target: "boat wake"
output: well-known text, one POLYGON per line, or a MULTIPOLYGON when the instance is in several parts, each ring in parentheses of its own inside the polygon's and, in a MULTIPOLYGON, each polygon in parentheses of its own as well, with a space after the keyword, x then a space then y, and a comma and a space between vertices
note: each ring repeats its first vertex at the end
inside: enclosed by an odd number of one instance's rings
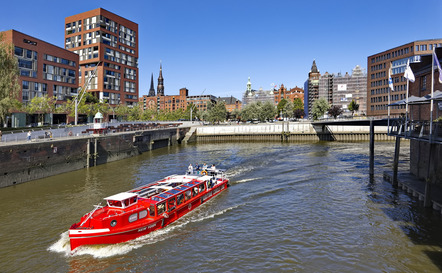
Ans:
POLYGON ((95 258, 105 258, 119 255, 123 255, 131 251, 142 247, 146 245, 150 245, 176 236, 181 233, 172 231, 179 230, 189 224, 214 218, 239 207, 240 205, 236 205, 214 213, 203 215, 205 212, 198 209, 192 212, 168 226, 162 229, 157 230, 153 232, 130 241, 117 244, 107 245, 84 245, 77 248, 71 253, 68 231, 63 232, 60 236, 59 240, 52 245, 48 247, 48 251, 64 254, 64 256, 68 257, 84 255, 90 255, 95 258))

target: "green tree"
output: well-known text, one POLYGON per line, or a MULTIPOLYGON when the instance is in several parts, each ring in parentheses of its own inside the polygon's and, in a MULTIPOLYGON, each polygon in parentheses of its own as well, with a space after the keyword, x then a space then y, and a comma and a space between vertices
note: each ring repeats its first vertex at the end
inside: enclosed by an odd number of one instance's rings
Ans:
POLYGON ((20 90, 20 86, 18 81, 19 75, 18 63, 17 59, 13 56, 13 52, 14 46, 10 44, 5 41, 3 35, 0 35, 0 124, 6 122, 6 117, 13 109, 18 107, 19 103, 18 98, 20 90))
POLYGON ((258 102, 253 102, 255 103, 247 104, 241 111, 241 119, 244 121, 259 119, 259 114, 261 109, 260 105, 262 105, 258 102))
POLYGON ((352 113, 353 116, 354 112, 359 110, 359 104, 356 103, 355 100, 352 100, 350 104, 349 103, 348 108, 352 113))
POLYGON ((319 98, 313 102, 312 111, 313 119, 316 120, 320 117, 321 117, 329 110, 330 106, 325 98, 319 98))
POLYGON ((277 106, 277 110, 278 116, 284 108, 287 103, 288 103, 288 100, 287 100, 283 98, 278 104, 277 106))
POLYGON ((262 121, 273 120, 275 117, 276 113, 276 109, 273 103, 269 101, 265 101, 267 102, 264 102, 258 110, 259 110, 259 120, 262 121))
POLYGON ((206 114, 205 119, 206 120, 213 123, 218 122, 225 121, 227 116, 227 112, 224 101, 218 101, 217 103, 213 103, 209 102, 208 105, 208 109, 206 114))
POLYGON ((43 124, 44 120, 44 115, 50 113, 54 113, 55 109, 56 97, 49 97, 46 95, 40 97, 36 96, 32 99, 26 107, 25 109, 27 113, 32 114, 38 114, 38 119, 41 124, 43 124))
POLYGON ((283 109, 283 112, 284 116, 289 118, 293 117, 294 113, 294 104, 290 101, 288 101, 285 105, 283 109))
POLYGON ((303 101, 299 98, 295 98, 293 101, 294 110, 299 109, 304 110, 304 105, 303 101))

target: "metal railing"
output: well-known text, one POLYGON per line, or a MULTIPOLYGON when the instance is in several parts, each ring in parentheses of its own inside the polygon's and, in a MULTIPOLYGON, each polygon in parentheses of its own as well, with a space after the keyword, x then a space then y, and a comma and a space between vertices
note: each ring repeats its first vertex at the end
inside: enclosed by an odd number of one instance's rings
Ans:
POLYGON ((405 122, 405 119, 397 119, 391 121, 390 127, 388 129, 389 135, 402 137, 410 139, 414 139, 431 142, 442 142, 442 122, 432 122, 432 127, 430 131, 431 123, 428 121, 413 120, 405 122))

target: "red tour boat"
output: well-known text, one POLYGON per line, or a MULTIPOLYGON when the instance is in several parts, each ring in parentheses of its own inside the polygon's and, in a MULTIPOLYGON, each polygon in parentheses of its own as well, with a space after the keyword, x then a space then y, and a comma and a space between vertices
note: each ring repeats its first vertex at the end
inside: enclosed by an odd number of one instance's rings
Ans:
POLYGON ((155 230, 163 228, 212 198, 228 187, 228 181, 223 170, 215 169, 207 169, 196 175, 191 174, 181 175, 173 175, 156 182, 136 188, 127 192, 120 193, 104 198, 107 204, 103 206, 98 205, 95 209, 83 216, 79 222, 72 225, 69 230, 69 234, 71 251, 82 245, 107 244, 113 244, 128 241, 147 234, 155 230))

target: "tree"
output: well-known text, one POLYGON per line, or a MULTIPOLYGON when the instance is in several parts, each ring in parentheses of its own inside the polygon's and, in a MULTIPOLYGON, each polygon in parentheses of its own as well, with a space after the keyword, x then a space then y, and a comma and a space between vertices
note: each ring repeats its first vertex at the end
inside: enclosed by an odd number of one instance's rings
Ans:
POLYGON ((259 108, 259 120, 262 121, 272 120, 275 118, 276 112, 275 114, 276 110, 275 107, 273 103, 269 101, 265 101, 259 108))
POLYGON ((341 106, 336 105, 332 106, 328 111, 328 114, 334 117, 335 120, 340 114, 342 114, 343 111, 341 106))
POLYGON ((227 112, 224 101, 219 101, 216 103, 209 102, 208 104, 208 108, 206 112, 205 120, 206 120, 213 123, 223 121, 225 121, 227 116, 227 112))
POLYGON ((305 115, 304 109, 304 105, 303 101, 299 98, 295 98, 293 102, 293 115, 296 119, 300 119, 301 118, 305 115))
POLYGON ((348 105, 348 109, 352 112, 352 116, 356 110, 357 112, 359 108, 359 104, 356 103, 355 100, 352 100, 350 104, 348 105))
POLYGON ((288 103, 288 100, 287 100, 283 98, 278 104, 277 106, 277 110, 278 116, 284 108, 287 103, 288 103))
POLYGON ((325 112, 327 112, 330 107, 330 106, 325 98, 319 98, 313 102, 312 112, 313 116, 313 119, 316 120, 320 117, 323 116, 325 112))
POLYGON ((45 123, 44 122, 44 114, 50 113, 54 113, 55 109, 56 97, 49 97, 45 95, 40 97, 39 96, 35 96, 26 107, 26 112, 30 114, 38 114, 38 119, 41 124, 45 123))
POLYGON ((13 55, 14 46, 10 44, 5 41, 3 35, 0 35, 0 123, 6 123, 6 117, 12 110, 14 108, 18 106, 19 102, 17 99, 19 95, 20 90, 20 86, 18 81, 19 77, 18 61, 13 55))
POLYGON ((293 117, 294 113, 294 106, 292 102, 290 101, 288 101, 285 105, 282 112, 283 112, 284 115, 289 118, 293 117))

